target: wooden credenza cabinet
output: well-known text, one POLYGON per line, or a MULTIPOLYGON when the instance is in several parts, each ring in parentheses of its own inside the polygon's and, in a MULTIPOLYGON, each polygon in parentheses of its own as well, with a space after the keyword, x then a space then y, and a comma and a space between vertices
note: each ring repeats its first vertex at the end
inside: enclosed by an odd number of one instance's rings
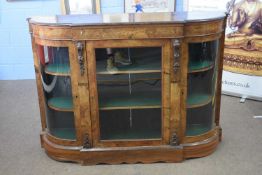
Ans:
POLYGON ((221 128, 219 124, 223 49, 226 19, 226 15, 221 13, 205 13, 199 12, 183 13, 154 13, 103 15, 79 15, 44 17, 35 17, 28 19, 31 34, 42 127, 41 138, 41 144, 50 158, 62 161, 71 161, 86 164, 93 164, 106 163, 110 164, 127 163, 180 162, 184 159, 207 156, 215 150, 221 138, 221 128), (111 50, 113 54, 108 54, 107 50, 111 50))

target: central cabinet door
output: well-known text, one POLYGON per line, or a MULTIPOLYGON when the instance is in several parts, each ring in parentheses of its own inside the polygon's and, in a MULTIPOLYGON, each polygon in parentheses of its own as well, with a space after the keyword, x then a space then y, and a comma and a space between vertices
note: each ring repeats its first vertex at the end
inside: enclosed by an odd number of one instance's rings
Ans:
POLYGON ((125 146, 160 145, 165 143, 168 137, 166 130, 168 124, 169 112, 169 82, 170 78, 169 69, 170 62, 169 43, 164 40, 156 40, 140 41, 134 40, 122 41, 98 41, 90 43, 87 42, 87 52, 90 86, 92 131, 93 133, 93 142, 94 146, 125 146))

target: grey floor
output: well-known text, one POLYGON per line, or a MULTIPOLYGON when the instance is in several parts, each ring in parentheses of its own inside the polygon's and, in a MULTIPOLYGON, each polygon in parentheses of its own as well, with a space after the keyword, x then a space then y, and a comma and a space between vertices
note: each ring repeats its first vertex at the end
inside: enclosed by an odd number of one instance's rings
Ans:
POLYGON ((216 152, 209 156, 204 158, 194 159, 175 164, 171 163, 145 164, 123 165, 109 165, 87 166, 82 166, 78 164, 57 162, 47 157, 40 145, 39 141, 40 123, 38 106, 36 88, 34 80, 26 80, 22 81, 0 81, 0 175, 50 175, 54 174, 59 175, 81 175, 79 174, 88 175, 95 174, 100 175, 104 174, 145 175, 163 174, 168 175, 175 174, 184 175, 262 175, 262 119, 254 119, 253 115, 262 115, 262 102, 248 100, 243 104, 239 103, 239 98, 224 96, 222 98, 221 125, 223 129, 223 140, 218 147, 216 152))

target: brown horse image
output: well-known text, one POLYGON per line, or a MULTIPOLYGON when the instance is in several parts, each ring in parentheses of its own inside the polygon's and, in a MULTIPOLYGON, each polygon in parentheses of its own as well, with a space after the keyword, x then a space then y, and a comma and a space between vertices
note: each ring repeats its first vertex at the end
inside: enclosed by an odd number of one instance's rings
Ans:
POLYGON ((262 76, 262 2, 259 0, 242 0, 236 3, 234 2, 237 0, 231 0, 227 5, 227 9, 229 14, 228 21, 228 26, 233 32, 227 34, 225 39, 224 62, 224 70, 245 74, 256 75, 262 76))
POLYGON ((228 6, 228 9, 232 12, 228 20, 228 25, 234 32, 228 34, 226 40, 226 47, 233 48, 242 48, 248 50, 260 50, 261 48, 254 47, 253 41, 258 40, 262 40, 262 3, 258 0, 243 0, 235 4, 234 5, 235 0, 233 0, 228 3, 234 6, 233 7, 228 6))

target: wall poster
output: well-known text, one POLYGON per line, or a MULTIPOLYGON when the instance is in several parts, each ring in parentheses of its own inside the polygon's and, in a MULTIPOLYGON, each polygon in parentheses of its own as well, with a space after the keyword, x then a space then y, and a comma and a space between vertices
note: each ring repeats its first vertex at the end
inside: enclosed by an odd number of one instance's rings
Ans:
POLYGON ((214 1, 206 0, 185 0, 184 3, 186 5, 185 9, 189 11, 211 11, 216 10, 229 12, 229 17, 228 17, 225 41, 224 62, 223 82, 222 89, 224 93, 240 96, 247 96, 247 98, 262 99, 262 0, 218 0, 214 1))

